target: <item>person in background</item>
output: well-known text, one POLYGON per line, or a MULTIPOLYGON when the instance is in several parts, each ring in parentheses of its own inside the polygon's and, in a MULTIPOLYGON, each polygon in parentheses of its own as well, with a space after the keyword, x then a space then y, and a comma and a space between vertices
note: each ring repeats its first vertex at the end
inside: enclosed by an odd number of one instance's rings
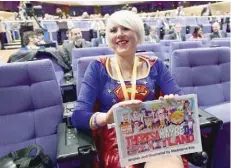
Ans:
POLYGON ((34 50, 39 49, 40 41, 40 39, 38 37, 36 32, 31 32, 31 31, 29 32, 25 32, 23 38, 24 43, 24 47, 23 47, 19 50, 26 50, 24 51, 30 50, 34 50))
POLYGON ((84 48, 91 47, 91 43, 87 41, 86 41, 83 39, 81 30, 78 28, 73 28, 71 29, 70 30, 70 36, 71 41, 69 41, 69 43, 62 44, 64 45, 60 48, 60 52, 63 53, 63 56, 65 60, 66 64, 68 64, 69 68, 71 68, 72 58, 72 50, 75 48, 84 48))
POLYGON ((84 13, 83 11, 82 18, 83 19, 89 19, 90 18, 89 14, 85 11, 84 13))
POLYGON ((202 28, 200 26, 196 26, 198 27, 195 27, 191 37, 190 36, 190 40, 200 40, 204 38, 203 35, 202 28))
POLYGON ((138 11, 136 7, 132 7, 131 11, 135 13, 138 13, 138 11))
MULTIPOLYGON (((103 59, 91 61, 85 73, 81 86, 76 106, 72 116, 72 122, 75 127, 81 130, 99 130, 97 135, 100 145, 98 148, 101 155, 104 168, 121 168, 119 161, 119 156, 115 130, 114 128, 109 129, 106 125, 114 123, 113 114, 114 107, 136 105, 149 100, 153 100, 155 93, 160 86, 165 95, 164 99, 170 99, 174 98, 175 94, 182 94, 180 89, 164 64, 159 58, 151 59, 145 56, 135 56, 137 44, 143 44, 145 33, 142 19, 136 14, 130 11, 121 10, 111 15, 106 28, 106 37, 109 45, 115 53, 115 57, 107 57, 103 59), (99 101, 100 106, 94 114, 94 107, 96 102, 99 101), (139 93, 144 92, 139 89, 141 86, 147 90, 148 90, 145 95, 139 93), (117 88, 123 92, 123 94, 118 94, 113 90, 117 88), (132 79, 136 82, 132 82, 132 87, 131 84, 132 79)), ((135 168, 183 168, 183 163, 180 156, 163 156, 154 158, 149 162, 137 165, 129 166, 135 168)))
POLYGON ((62 19, 63 15, 63 13, 61 9, 60 8, 56 8, 56 17, 57 15, 59 19, 62 19))
POLYGON ((172 31, 169 32, 170 35, 171 33, 171 37, 169 37, 173 40, 176 40, 185 41, 185 36, 183 35, 181 35, 181 25, 182 24, 178 23, 174 25, 172 31))
POLYGON ((160 39, 159 38, 156 31, 156 28, 151 28, 150 30, 150 34, 147 36, 145 36, 145 41, 154 43, 158 43, 160 39))
POLYGON ((205 8, 204 6, 201 12, 201 16, 212 16, 211 7, 210 8, 211 3, 207 3, 209 4, 205 5, 205 8))
POLYGON ((16 53, 11 55, 8 60, 8 63, 15 62, 15 61, 20 59, 24 61, 19 61, 22 62, 26 62, 27 60, 27 58, 22 58, 22 54, 20 53, 27 53, 29 52, 38 50, 40 48, 39 46, 39 42, 40 40, 38 38, 36 33, 31 31, 29 32, 25 32, 23 36, 23 39, 24 47, 20 48, 16 53))
POLYGON ((104 15, 104 19, 107 20, 108 19, 110 15, 108 13, 104 15))
POLYGON ((179 5, 177 9, 176 10, 176 16, 184 16, 185 15, 184 12, 184 8, 181 2, 179 2, 179 5))
POLYGON ((222 38, 227 37, 227 33, 222 30, 220 30, 220 24, 218 22, 214 22, 212 25, 212 32, 210 36, 210 39, 217 38, 222 38))
POLYGON ((92 46, 97 47, 100 45, 98 44, 106 44, 106 36, 105 29, 100 29, 99 32, 99 37, 97 38, 93 38, 92 41, 92 46))

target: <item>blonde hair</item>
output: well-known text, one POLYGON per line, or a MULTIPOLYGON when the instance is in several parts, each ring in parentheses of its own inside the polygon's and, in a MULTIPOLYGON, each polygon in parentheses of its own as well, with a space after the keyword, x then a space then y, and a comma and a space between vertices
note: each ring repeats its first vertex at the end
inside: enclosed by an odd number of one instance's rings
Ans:
MULTIPOLYGON (((124 27, 128 28, 136 33, 137 39, 137 43, 141 43, 140 44, 144 42, 145 31, 144 30, 144 24, 142 20, 138 15, 133 12, 125 10, 121 10, 114 13, 108 18, 106 28, 106 33, 107 35, 110 31, 111 25, 113 24, 117 24, 124 27)), ((106 34, 107 42, 109 42, 108 37, 106 34)))

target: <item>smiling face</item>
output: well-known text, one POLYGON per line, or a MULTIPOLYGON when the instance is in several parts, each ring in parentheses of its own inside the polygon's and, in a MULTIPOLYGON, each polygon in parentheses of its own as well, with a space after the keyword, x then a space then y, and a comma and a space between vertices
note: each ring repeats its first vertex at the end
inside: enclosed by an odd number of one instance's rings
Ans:
POLYGON ((111 25, 108 32, 107 31, 108 40, 109 44, 113 50, 114 50, 116 54, 121 56, 126 55, 128 55, 135 52, 133 51, 136 51, 137 39, 136 33, 128 28, 125 27, 117 24, 111 24, 111 25))
POLYGON ((144 34, 145 36, 144 28, 144 24, 142 20, 138 15, 133 12, 124 10, 122 10, 114 13, 109 17, 107 21, 106 32, 106 38, 109 45, 114 51, 117 55, 122 56, 134 55, 136 51, 136 45, 139 43, 143 43, 144 41, 144 34))

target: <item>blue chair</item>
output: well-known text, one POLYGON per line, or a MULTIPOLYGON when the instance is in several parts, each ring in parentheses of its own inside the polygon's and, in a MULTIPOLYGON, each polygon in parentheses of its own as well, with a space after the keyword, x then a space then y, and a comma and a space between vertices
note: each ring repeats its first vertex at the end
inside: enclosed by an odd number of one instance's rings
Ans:
POLYGON ((230 39, 226 38, 219 38, 215 39, 214 38, 211 42, 210 40, 210 45, 213 46, 221 46, 230 47, 230 39))
POLYGON ((57 138, 57 127, 62 121, 63 110, 62 99, 60 89, 56 79, 53 66, 50 60, 42 60, 40 61, 36 61, 21 63, 6 64, 0 67, 0 108, 1 106, 0 115, 0 134, 1 138, 0 143, 0 157, 1 157, 13 151, 18 150, 27 146, 34 144, 40 145, 44 149, 44 153, 50 156, 56 167, 57 138))
POLYGON ((212 145, 215 145, 215 150, 213 158, 213 164, 212 164, 214 168, 228 168, 230 165, 230 116, 230 95, 230 48, 226 47, 219 47, 215 48, 200 48, 192 49, 176 50, 172 53, 171 58, 171 64, 170 68, 172 76, 185 94, 189 94, 193 93, 198 95, 198 103, 199 107, 212 114, 223 121, 223 130, 220 131, 217 138, 217 143, 212 145))
POLYGON ((176 50, 182 49, 195 48, 199 48, 203 47, 203 45, 202 41, 185 41, 183 42, 175 42, 171 43, 170 48, 170 53, 171 53, 176 50))
POLYGON ((160 40, 160 43, 159 43, 163 48, 163 50, 167 59, 170 59, 170 53, 171 55, 170 50, 171 43, 176 42, 181 42, 178 40, 160 40))

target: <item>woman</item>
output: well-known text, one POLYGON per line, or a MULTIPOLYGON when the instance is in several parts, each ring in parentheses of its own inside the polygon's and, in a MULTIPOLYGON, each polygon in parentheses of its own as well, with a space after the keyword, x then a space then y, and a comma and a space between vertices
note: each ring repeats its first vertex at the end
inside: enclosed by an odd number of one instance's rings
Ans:
POLYGON ((203 39, 203 35, 202 28, 198 26, 196 27, 195 28, 190 39, 193 40, 199 40, 203 39))
MULTIPOLYGON (((115 51, 115 57, 109 57, 104 59, 92 61, 86 71, 81 87, 76 107, 72 117, 72 122, 77 129, 85 129, 100 130, 101 134, 97 137, 104 137, 100 139, 100 152, 104 168, 120 168, 117 142, 114 128, 110 129, 106 125, 113 123, 113 116, 112 109, 117 106, 128 106, 134 104, 140 104, 144 101, 153 100, 160 87, 164 94, 166 99, 170 98, 174 98, 174 94, 181 94, 181 91, 163 63, 157 59, 148 59, 147 57, 139 56, 135 56, 137 43, 143 43, 145 37, 143 22, 137 15, 130 11, 118 11, 111 15, 108 21, 106 29, 106 36, 108 44, 115 51), (95 104, 98 101, 100 105, 99 112, 93 113, 95 104)), ((130 167, 140 167, 151 168, 155 167, 168 168, 183 168, 181 157, 161 156, 163 157, 157 157, 150 162, 132 166, 130 167)))

